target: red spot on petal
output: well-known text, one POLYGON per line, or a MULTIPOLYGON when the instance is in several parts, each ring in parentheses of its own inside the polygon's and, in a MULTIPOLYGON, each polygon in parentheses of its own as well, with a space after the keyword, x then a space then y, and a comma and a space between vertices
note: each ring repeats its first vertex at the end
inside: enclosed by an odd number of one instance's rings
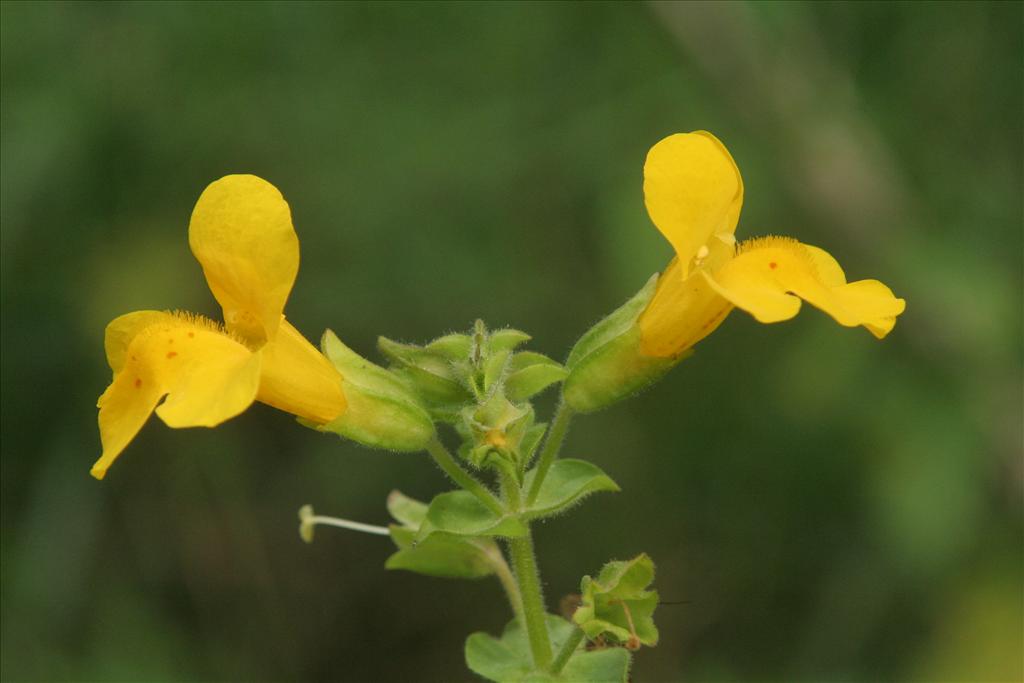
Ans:
POLYGON ((134 382, 135 389, 136 388, 140 388, 142 384, 142 382, 141 378, 136 378, 134 382))
POLYGON ((190 331, 189 333, 188 331, 188 335, 190 338, 194 338, 195 334, 194 332, 190 331))
POLYGON ((178 355, 177 352, 176 352, 171 351, 166 354, 166 358, 169 359, 176 357, 178 355))
POLYGON ((777 268, 777 263, 775 262, 770 262, 769 264, 769 268, 774 270, 775 269, 777 268))

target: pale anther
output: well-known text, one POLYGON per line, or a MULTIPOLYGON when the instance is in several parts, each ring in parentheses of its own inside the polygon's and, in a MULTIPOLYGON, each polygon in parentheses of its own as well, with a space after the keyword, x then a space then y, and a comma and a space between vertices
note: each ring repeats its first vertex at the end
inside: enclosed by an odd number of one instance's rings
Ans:
POLYGON ((702 245, 698 250, 694 258, 694 266, 700 267, 709 254, 710 251, 707 245, 702 245))

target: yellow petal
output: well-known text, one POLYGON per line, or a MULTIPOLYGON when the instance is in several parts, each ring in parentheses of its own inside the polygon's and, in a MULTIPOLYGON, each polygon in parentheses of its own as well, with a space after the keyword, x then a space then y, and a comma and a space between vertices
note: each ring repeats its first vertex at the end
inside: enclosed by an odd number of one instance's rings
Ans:
POLYGON ((257 400, 319 424, 326 424, 332 421, 344 411, 347 404, 342 388, 342 377, 332 363, 294 328, 288 321, 282 318, 277 336, 261 350, 263 357, 263 369, 257 400))
POLYGON ((889 288, 874 279, 847 283, 841 268, 827 252, 789 238, 768 237, 749 241, 741 245, 738 255, 719 268, 708 278, 709 284, 738 307, 748 311, 760 322, 771 323, 792 318, 800 310, 801 298, 827 313, 843 326, 864 326, 878 338, 882 338, 894 327, 896 317, 905 309, 905 301, 895 297, 889 288))
POLYGON ((194 255, 200 263, 212 292, 222 307, 228 329, 256 343, 274 338, 286 302, 298 270, 299 248, 288 205, 275 187, 263 179, 250 175, 230 175, 214 182, 205 189, 193 210, 189 230, 189 242, 194 255))
POLYGON ((260 356, 221 330, 212 322, 195 316, 144 311, 118 318, 108 328, 109 349, 113 347, 116 370, 113 382, 99 399, 99 423, 103 452, 91 471, 94 477, 102 478, 109 467, 142 427, 154 409, 165 423, 173 427, 214 426, 242 412, 254 401, 259 383, 260 356), (134 327, 135 335, 124 344, 126 331, 134 327), (157 404, 165 395, 167 400, 156 409, 157 404), (143 326, 141 322, 148 319, 150 324, 143 326))
POLYGON ((876 280, 863 280, 850 283, 838 289, 835 293, 840 304, 849 310, 863 311, 861 324, 877 338, 882 339, 894 328, 897 316, 905 311, 905 299, 896 298, 890 288, 876 280))
MULTIPOLYGON (((846 301, 846 306, 852 308, 861 308, 871 306, 870 302, 895 298, 890 289, 876 280, 864 280, 847 284, 843 270, 832 256, 820 248, 809 245, 803 245, 811 257, 823 282, 830 287, 847 286, 839 288, 839 296, 846 301)), ((864 320, 863 325, 879 339, 884 338, 895 326, 896 316, 903 312, 906 303, 899 303, 892 307, 892 314, 864 320)))
POLYGON ((683 277, 690 273, 690 261, 715 233, 731 235, 735 230, 743 200, 743 185, 739 170, 724 145, 710 133, 699 131, 693 133, 672 135, 658 142, 649 152, 644 167, 644 186, 645 204, 652 221, 673 246, 682 267, 683 277))
POLYGON ((640 353, 646 356, 667 358, 676 356, 688 349, 715 330, 724 320, 734 306, 710 286, 707 280, 697 271, 684 279, 678 259, 674 259, 660 277, 655 295, 637 322, 641 331, 640 353))
POLYGON ((827 252, 821 248, 805 244, 802 245, 807 255, 813 263, 819 277, 823 284, 829 287, 835 287, 843 285, 847 282, 845 274, 838 262, 827 252))
POLYGON ((121 370, 127 357, 127 348, 140 332, 151 325, 161 322, 167 322, 173 320, 173 315, 164 311, 151 311, 147 310, 133 312, 120 316, 109 323, 106 328, 104 343, 108 364, 115 373, 121 370))
POLYGON ((102 455, 91 468, 91 475, 97 479, 103 479, 109 467, 139 431, 148 419, 163 394, 163 390, 152 378, 146 367, 142 366, 135 372, 121 372, 115 375, 114 380, 98 400, 99 414, 98 420, 102 445, 102 455))

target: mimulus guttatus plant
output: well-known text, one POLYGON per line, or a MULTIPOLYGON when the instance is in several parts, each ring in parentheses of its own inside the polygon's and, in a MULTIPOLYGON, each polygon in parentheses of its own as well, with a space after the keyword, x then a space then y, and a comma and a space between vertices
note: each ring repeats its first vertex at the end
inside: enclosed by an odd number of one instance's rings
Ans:
POLYGON ((743 182, 733 158, 717 137, 702 131, 669 136, 651 148, 644 166, 643 189, 647 214, 675 251, 675 258, 631 299, 581 336, 563 364, 537 352, 520 349, 531 336, 510 328, 491 330, 480 320, 465 334, 447 334, 421 346, 378 339, 387 367, 378 366, 354 352, 328 329, 316 349, 284 318, 284 307, 298 271, 299 249, 288 205, 273 184, 251 175, 232 175, 212 183, 200 196, 189 224, 189 244, 224 315, 223 324, 186 312, 140 311, 118 317, 106 327, 105 348, 114 379, 98 401, 102 453, 91 473, 101 479, 154 411, 169 427, 216 426, 259 401, 296 415, 300 424, 385 450, 428 453, 458 487, 422 503, 392 490, 386 506, 395 523, 385 528, 316 514, 308 504, 300 510, 300 537, 312 543, 314 526, 322 524, 390 536, 397 549, 384 566, 434 576, 468 579, 496 577, 514 616, 500 637, 474 632, 465 643, 466 664, 477 674, 498 683, 575 681, 627 683, 634 650, 656 644, 654 566, 648 555, 607 563, 594 577, 583 576, 573 612, 560 616, 548 613, 533 547, 531 522, 564 512, 594 492, 620 490, 612 479, 592 463, 558 456, 573 414, 594 412, 634 394, 663 377, 739 307, 764 324, 794 318, 804 300, 847 327, 862 326, 879 339, 890 333, 906 304, 878 280, 848 281, 841 267, 826 251, 791 238, 771 236, 737 241, 735 234, 743 199, 743 182), (550 387, 561 387, 559 405, 549 423, 538 421, 530 400, 550 387), (454 454, 441 441, 445 433, 461 441, 454 454))

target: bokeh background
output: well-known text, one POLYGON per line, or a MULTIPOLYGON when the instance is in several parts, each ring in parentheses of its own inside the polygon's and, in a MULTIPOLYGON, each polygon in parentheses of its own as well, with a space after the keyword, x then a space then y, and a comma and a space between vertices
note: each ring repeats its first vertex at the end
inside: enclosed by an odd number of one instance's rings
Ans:
POLYGON ((3 3, 2 41, 2 679, 13 681, 470 681, 461 646, 471 630, 498 632, 509 616, 496 582, 461 583, 384 570, 388 539, 324 529, 309 547, 297 535, 298 506, 372 523, 385 523, 384 498, 393 487, 424 499, 449 486, 427 457, 375 452, 300 428, 286 415, 260 405, 215 430, 169 430, 154 418, 101 484, 87 475, 99 448, 94 402, 110 379, 101 348, 103 326, 116 315, 139 308, 181 308, 220 316, 185 239, 191 206, 207 183, 227 173, 254 172, 277 184, 291 204, 304 253, 288 309, 289 319, 313 339, 327 326, 372 359, 377 334, 418 343, 483 319, 531 331, 534 349, 562 358, 579 333, 638 289, 672 254, 642 209, 641 170, 646 149, 666 134, 704 128, 726 141, 748 188, 738 235, 787 234, 831 250, 853 278, 878 277, 908 300, 907 312, 882 344, 809 308, 789 323, 764 327, 738 311, 663 383, 625 404, 575 423, 565 453, 595 460, 624 487, 537 528, 540 562, 551 607, 606 561, 648 551, 658 564, 659 612, 662 643, 636 657, 635 681, 1018 681, 1022 679, 1022 5, 1018 3, 623 4, 3 3))

